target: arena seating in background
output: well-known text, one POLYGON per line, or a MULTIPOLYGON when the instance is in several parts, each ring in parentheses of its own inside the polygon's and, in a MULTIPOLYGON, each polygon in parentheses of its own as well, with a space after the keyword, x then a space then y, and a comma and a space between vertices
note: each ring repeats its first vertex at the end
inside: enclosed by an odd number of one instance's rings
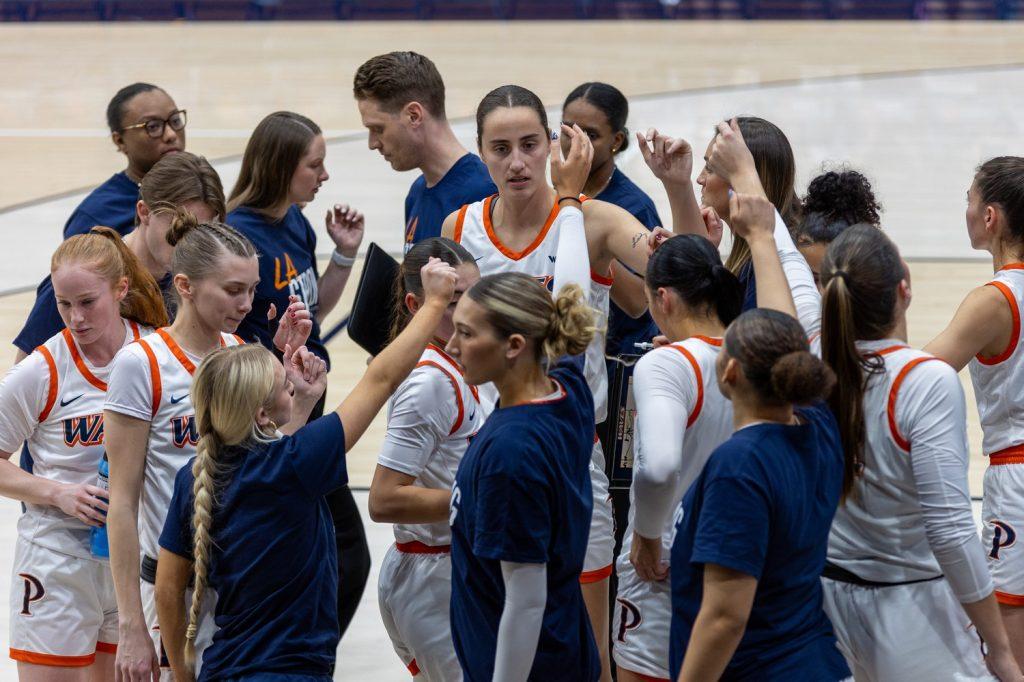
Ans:
POLYGON ((923 19, 1012 19, 1021 17, 1024 0, 0 0, 0 19, 10 21, 219 20, 334 20, 385 19, 419 20, 495 19, 923 19))

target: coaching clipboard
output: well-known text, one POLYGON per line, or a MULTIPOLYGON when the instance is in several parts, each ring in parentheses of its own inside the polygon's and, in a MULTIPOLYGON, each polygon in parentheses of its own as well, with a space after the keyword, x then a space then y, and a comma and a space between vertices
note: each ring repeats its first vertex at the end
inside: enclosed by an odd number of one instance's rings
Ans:
POLYGON ((399 270, 399 263, 375 243, 370 243, 353 304, 348 327, 348 334, 357 344, 374 356, 380 353, 388 344, 393 314, 394 287, 399 270))

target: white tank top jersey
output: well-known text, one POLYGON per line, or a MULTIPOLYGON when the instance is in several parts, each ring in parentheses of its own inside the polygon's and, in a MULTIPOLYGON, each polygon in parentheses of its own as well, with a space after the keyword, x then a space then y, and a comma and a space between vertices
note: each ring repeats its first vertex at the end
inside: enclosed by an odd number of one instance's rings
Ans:
MULTIPOLYGON (((471 438, 483 425, 487 414, 480 402, 477 389, 467 384, 456 362, 441 349, 440 344, 429 344, 416 367, 389 400, 387 413, 388 427, 378 460, 382 466, 415 477, 414 485, 425 488, 451 491, 458 465, 467 449, 471 438)), ((450 545, 450 525, 445 521, 429 524, 394 524, 394 535, 398 543, 418 542, 434 547, 450 545)))
POLYGON ((1021 309, 1024 299, 1024 263, 1016 263, 1005 266, 997 272, 989 285, 998 289, 1004 296, 1011 309, 1013 321, 1012 336, 1006 349, 997 356, 988 358, 977 356, 968 364, 973 385, 983 433, 983 451, 986 456, 998 454, 1024 456, 1024 355, 1020 349, 1021 309), (1012 448, 1012 452, 1002 452, 1012 448))
MULTIPOLYGON (((81 353, 70 331, 65 329, 41 345, 29 356, 9 371, 0 386, 0 450, 15 454, 25 441, 31 456, 33 474, 42 478, 67 484, 96 484, 99 463, 103 455, 103 409, 112 362, 103 367, 96 367, 81 353)), ((90 557, 90 527, 54 506, 27 504, 18 524, 19 535, 25 540, 61 553, 84 558, 90 557)), ((125 330, 124 345, 153 330, 123 319, 125 330)))
MULTIPOLYGON (((534 277, 550 290, 553 285, 561 215, 557 202, 553 205, 544 225, 534 241, 521 251, 515 252, 504 245, 494 230, 491 220, 492 206, 497 194, 478 202, 463 206, 458 213, 453 237, 474 256, 482 276, 506 272, 520 272, 534 277)), ((596 423, 604 422, 607 412, 608 383, 605 356, 606 325, 609 309, 609 295, 612 282, 610 273, 603 275, 591 271, 591 287, 589 305, 600 313, 599 325, 602 330, 585 352, 585 376, 594 396, 596 423)))
POLYGON ((972 514, 967 486, 967 459, 966 412, 963 391, 954 369, 928 353, 908 347, 902 340, 857 341, 861 353, 877 353, 884 363, 882 371, 870 375, 863 401, 866 434, 862 469, 848 498, 838 507, 829 538, 828 561, 868 581, 895 583, 933 578, 944 572, 961 602, 985 597, 984 585, 991 587, 972 514))
MULTIPOLYGON (((676 524, 674 518, 684 494, 703 469, 712 452, 733 434, 733 414, 731 402, 722 395, 717 385, 715 363, 722 346, 722 339, 695 336, 646 353, 637 364, 634 374, 634 395, 643 394, 656 400, 671 400, 672 406, 686 411, 676 417, 682 428, 682 433, 672 433, 655 413, 646 424, 638 403, 635 433, 638 460, 643 460, 654 445, 662 443, 667 436, 682 443, 680 450, 674 454, 676 461, 682 460, 681 472, 671 502, 671 514, 662 532, 662 560, 668 561, 676 524)), ((631 487, 629 519, 620 556, 628 560, 634 528, 635 492, 631 487)))
MULTIPOLYGON (((199 437, 195 421, 190 392, 193 375, 201 359, 185 352, 163 328, 124 348, 115 358, 105 410, 151 422, 139 511, 140 550, 155 559, 159 550, 158 539, 163 527, 173 490, 176 474, 195 454, 199 437)), ((238 336, 221 333, 221 347, 243 344, 238 336)))

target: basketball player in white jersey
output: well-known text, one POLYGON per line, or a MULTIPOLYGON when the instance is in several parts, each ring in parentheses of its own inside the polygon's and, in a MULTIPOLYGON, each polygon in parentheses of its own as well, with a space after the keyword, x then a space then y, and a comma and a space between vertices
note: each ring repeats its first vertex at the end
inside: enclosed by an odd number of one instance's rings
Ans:
POLYGON ((1024 668, 1024 543, 1015 542, 1024 528, 1024 355, 1021 349, 1021 313, 1024 302, 1024 158, 1007 156, 991 159, 980 166, 967 194, 966 226, 972 247, 990 252, 995 274, 990 282, 973 290, 964 300, 949 326, 924 349, 958 369, 969 367, 983 433, 983 450, 991 465, 985 473, 982 517, 984 546, 1001 611, 1017 661, 1024 668))
MULTIPOLYGON (((652 315, 669 343, 645 355, 637 364, 633 378, 633 393, 637 404, 636 443, 629 525, 624 536, 622 552, 617 559, 618 589, 612 627, 612 647, 620 682, 669 679, 669 644, 667 636, 672 614, 668 566, 674 528, 673 513, 678 513, 680 500, 714 449, 733 433, 732 404, 720 392, 715 377, 715 366, 726 326, 740 313, 745 292, 738 278, 723 265, 717 249, 709 240, 692 234, 665 240, 652 255, 644 278, 652 315)), ((758 285, 758 307, 775 308, 794 316, 796 311, 774 237, 777 212, 764 196, 734 194, 730 201, 730 227, 748 243, 758 285)))
POLYGON ((1000 616, 991 577, 975 527, 967 485, 968 455, 964 395, 955 370, 930 354, 907 347, 906 311, 910 301, 909 275, 894 244, 875 226, 859 225, 847 229, 832 242, 822 264, 823 305, 822 354, 839 379, 830 402, 839 423, 845 454, 844 497, 833 522, 823 580, 825 609, 834 626, 838 642, 857 680, 991 679, 985 663, 1002 680, 1023 680, 1000 616))
POLYGON ((111 680, 118 640, 116 604, 108 561, 91 553, 90 528, 103 526, 107 492, 96 485, 104 438, 103 407, 113 356, 124 346, 168 320, 158 285, 113 229, 100 227, 66 240, 52 256, 51 273, 58 310, 66 327, 8 372, 0 386, 0 494, 26 503, 19 522, 11 589, 10 656, 17 661, 21 680, 111 680), (27 441, 32 469, 24 470, 8 460, 27 441))
POLYGON ((481 277, 472 256, 459 244, 443 238, 431 238, 414 245, 403 261, 396 298, 395 337, 424 301, 420 271, 430 258, 437 258, 454 267, 458 276, 453 300, 434 333, 435 341, 428 345, 415 369, 392 396, 388 405, 388 426, 369 493, 369 514, 374 521, 394 523, 395 542, 383 560, 378 583, 378 599, 382 618, 396 652, 412 674, 428 681, 445 682, 460 681, 462 674, 452 643, 449 616, 451 580, 449 504, 456 471, 471 438, 483 424, 487 412, 480 403, 478 389, 465 383, 460 366, 442 349, 453 332, 451 313, 460 296, 481 277))
MULTIPOLYGON (((446 219, 442 233, 460 243, 475 256, 482 275, 518 271, 533 276, 550 288, 554 280, 562 203, 579 195, 562 195, 547 183, 545 170, 552 149, 545 111, 536 94, 514 84, 493 90, 481 102, 477 111, 478 148, 499 193, 487 199, 464 207, 446 219)), ((649 230, 623 209, 600 201, 586 201, 583 205, 591 271, 590 305, 606 316, 611 283, 610 270, 612 259, 620 260, 635 271, 645 271, 647 259, 646 242, 649 230)), ((581 582, 603 662, 605 679, 610 679, 607 637, 608 578, 612 569, 614 539, 612 517, 603 455, 595 438, 592 472, 594 507, 590 542, 581 582)), ((689 178, 690 156, 677 155, 668 160, 663 144, 658 156, 668 170, 661 172, 673 205, 674 222, 678 230, 706 233, 689 178)), ((594 395, 597 421, 603 421, 607 410, 607 373, 604 360, 604 336, 602 332, 587 352, 585 373, 594 395)), ((629 300, 615 301, 626 311, 637 316, 647 308, 641 289, 629 300)))
MULTIPOLYGON (((162 529, 177 472, 194 454, 198 438, 189 393, 193 373, 205 355, 217 348, 242 342, 233 332, 251 307, 254 289, 259 279, 256 252, 249 240, 222 223, 198 223, 189 215, 180 215, 172 225, 167 239, 175 248, 172 263, 175 289, 182 302, 173 324, 129 346, 115 358, 104 412, 111 473, 109 525, 111 564, 119 610, 120 643, 116 662, 119 678, 128 681, 148 679, 163 666, 162 680, 171 676, 165 657, 161 653, 153 587, 158 538, 162 529)), ((286 311, 284 319, 293 320, 291 314, 303 306, 295 304, 286 311)))

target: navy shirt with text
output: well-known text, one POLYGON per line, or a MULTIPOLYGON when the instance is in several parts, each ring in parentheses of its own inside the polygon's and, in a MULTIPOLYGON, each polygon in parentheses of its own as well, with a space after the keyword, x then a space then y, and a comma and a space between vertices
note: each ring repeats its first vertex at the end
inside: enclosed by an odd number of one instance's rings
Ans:
POLYGON ((560 387, 558 398, 500 408, 493 413, 471 443, 458 468, 451 501, 452 549, 452 588, 450 613, 453 643, 467 682, 493 679, 498 627, 504 607, 505 589, 500 562, 547 564, 547 605, 529 680, 542 681, 565 679, 592 681, 600 678, 601 666, 579 584, 586 551, 593 503, 589 470, 594 434, 593 400, 582 371, 580 361, 564 360, 548 373, 560 387))
POLYGON ((486 165, 475 154, 467 153, 458 160, 434 186, 427 188, 425 176, 421 175, 413 182, 405 201, 405 251, 415 244, 428 238, 440 236, 444 220, 464 204, 471 204, 492 195, 497 191, 489 175, 486 165))

